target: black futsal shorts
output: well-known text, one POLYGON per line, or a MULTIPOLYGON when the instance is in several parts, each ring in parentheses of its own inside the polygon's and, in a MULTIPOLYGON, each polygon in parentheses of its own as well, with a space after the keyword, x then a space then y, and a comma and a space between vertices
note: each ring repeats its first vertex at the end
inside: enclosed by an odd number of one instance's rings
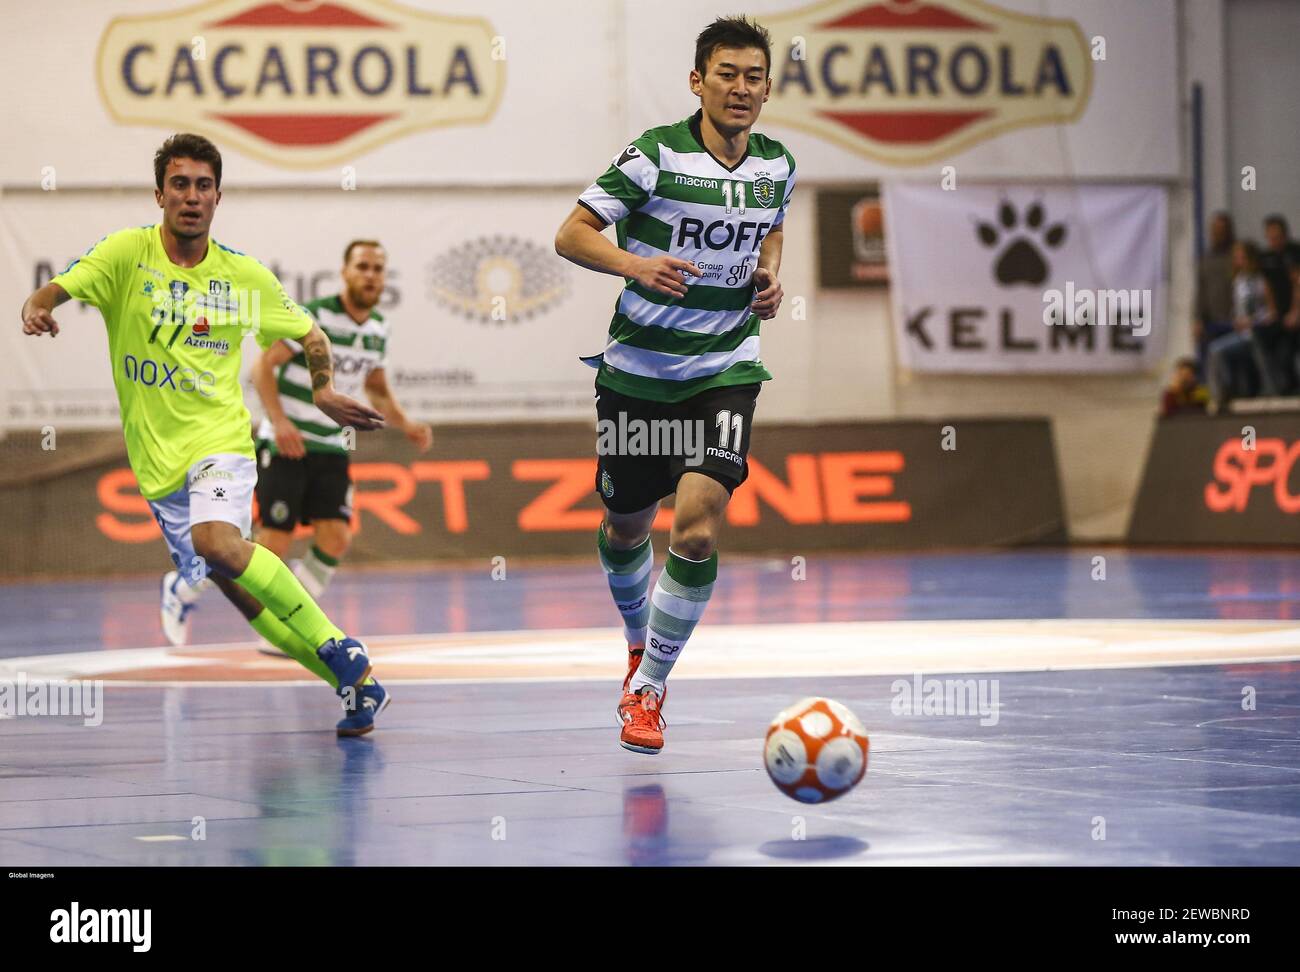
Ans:
POLYGON ((684 473, 695 472, 711 477, 725 487, 729 494, 746 479, 752 421, 761 384, 754 383, 709 389, 680 402, 666 403, 631 397, 597 384, 596 397, 598 420, 596 489, 607 508, 616 513, 635 513, 676 492, 678 481, 684 473))
POLYGON ((342 453, 308 452, 303 459, 289 459, 277 453, 265 442, 259 442, 257 447, 258 463, 258 480, 256 488, 260 523, 263 527, 292 531, 299 522, 306 524, 315 520, 336 519, 351 522, 353 490, 349 472, 349 455, 342 453))

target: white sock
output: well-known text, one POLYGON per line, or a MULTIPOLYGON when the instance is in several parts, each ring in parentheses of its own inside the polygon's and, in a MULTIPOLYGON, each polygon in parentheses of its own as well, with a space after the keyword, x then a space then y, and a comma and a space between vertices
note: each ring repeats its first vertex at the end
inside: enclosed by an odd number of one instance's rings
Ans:
POLYGON ((206 575, 196 583, 191 581, 184 571, 178 573, 178 577, 172 586, 172 591, 184 605, 192 605, 198 602, 203 594, 213 584, 206 575))
POLYGON ((294 564, 293 572, 314 600, 319 600, 329 585, 337 567, 337 562, 320 552, 313 543, 309 548, 302 560, 294 564), (334 561, 329 564, 326 560, 334 561))

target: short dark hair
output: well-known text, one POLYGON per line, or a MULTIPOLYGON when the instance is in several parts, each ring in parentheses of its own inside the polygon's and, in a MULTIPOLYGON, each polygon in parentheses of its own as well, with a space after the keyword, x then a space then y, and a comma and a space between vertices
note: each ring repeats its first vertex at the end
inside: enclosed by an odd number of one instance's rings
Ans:
POLYGON ((216 186, 220 190, 222 172, 222 157, 215 144, 203 136, 192 133, 178 133, 168 138, 158 150, 154 158, 154 166, 156 187, 161 191, 163 188, 166 170, 170 160, 177 158, 187 158, 210 164, 214 174, 216 186))
POLYGON ((1197 370, 1198 364, 1196 357, 1184 356, 1176 360, 1176 369, 1189 368, 1193 370, 1197 370))
POLYGON ((354 248, 361 246, 367 246, 383 248, 382 244, 379 241, 371 239, 355 239, 348 243, 345 249, 344 258, 344 266, 347 266, 350 261, 351 254, 354 248))
POLYGON ((1289 228, 1286 218, 1280 214, 1274 213, 1265 217, 1263 224, 1266 228, 1270 225, 1278 225, 1282 231, 1284 236, 1289 236, 1289 228))
POLYGON ((758 48, 763 52, 767 66, 767 74, 771 74, 771 38, 769 32, 755 21, 742 16, 719 17, 699 34, 696 41, 695 69, 703 77, 710 58, 718 48, 758 48))

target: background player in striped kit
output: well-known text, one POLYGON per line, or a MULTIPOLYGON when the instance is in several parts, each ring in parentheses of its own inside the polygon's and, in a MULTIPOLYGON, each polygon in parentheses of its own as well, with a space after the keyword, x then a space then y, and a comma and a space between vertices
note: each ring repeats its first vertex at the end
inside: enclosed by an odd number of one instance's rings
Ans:
MULTIPOLYGON (((280 340, 266 349, 253 367, 253 381, 266 414, 257 431, 258 480, 256 490, 260 520, 255 539, 283 560, 289 552, 296 523, 312 523, 316 532, 304 558, 288 563, 311 597, 320 600, 349 545, 353 493, 349 470, 349 448, 343 429, 313 404, 310 373, 301 343, 280 340)), ((338 294, 309 301, 304 307, 331 341, 336 389, 357 400, 364 394, 391 426, 398 428, 424 452, 432 445, 432 431, 427 425, 412 422, 398 404, 385 378, 389 324, 376 309, 386 282, 387 253, 376 240, 352 240, 345 248, 341 276, 344 287, 338 294)), ((173 644, 186 643, 190 612, 197 602, 197 594, 179 587, 186 600, 163 627, 173 644)), ((260 652, 289 658, 284 651, 262 638, 260 652)), ((164 590, 177 586, 171 573, 164 580, 164 590)))
POLYGON ((738 17, 717 19, 699 35, 689 84, 702 106, 691 119, 649 130, 621 151, 605 174, 584 192, 556 236, 556 252, 583 267, 625 277, 603 353, 586 360, 596 367, 597 411, 602 422, 689 422, 718 437, 696 466, 684 455, 633 455, 625 448, 599 456, 596 485, 607 510, 597 538, 600 559, 625 626, 629 664, 618 709, 623 747, 651 754, 661 750, 666 679, 708 602, 717 571, 717 537, 732 490, 746 479, 751 420, 761 382, 771 377, 759 357, 759 322, 776 316, 783 294, 779 279, 783 221, 794 187, 794 160, 779 142, 750 132, 770 94, 770 36, 759 24, 738 17), (647 600, 653 556, 649 534, 661 498, 676 493, 667 563, 647 600), (617 227, 617 247, 601 234, 610 223, 617 227))
MULTIPOLYGON (((283 559, 288 554, 297 522, 314 525, 313 540, 302 560, 289 561, 292 569, 312 597, 320 599, 351 542, 352 492, 349 470, 349 449, 342 429, 312 404, 309 374, 300 344, 281 340, 266 350, 256 364, 252 376, 266 414, 257 431, 259 527, 256 540, 283 559)), ((335 365, 335 383, 341 392, 357 399, 364 393, 390 426, 398 428, 423 452, 432 446, 432 429, 409 419, 388 386, 385 368, 390 325, 376 309, 386 282, 387 253, 376 240, 352 240, 345 249, 341 275, 343 286, 338 294, 308 302, 305 307, 331 340, 335 365)), ((283 655, 278 648, 264 643, 262 652, 283 655)))

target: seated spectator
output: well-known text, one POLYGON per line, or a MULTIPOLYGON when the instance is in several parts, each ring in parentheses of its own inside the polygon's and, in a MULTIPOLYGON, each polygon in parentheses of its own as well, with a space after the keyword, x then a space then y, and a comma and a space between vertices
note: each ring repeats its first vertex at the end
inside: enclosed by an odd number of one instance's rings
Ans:
POLYGON ((1235 233, 1231 216, 1222 210, 1214 214, 1208 227, 1209 249, 1201 258, 1197 271, 1193 331, 1198 373, 1204 380, 1206 363, 1206 351, 1210 342, 1232 332, 1232 249, 1235 242, 1235 233))
POLYGON ((1255 339, 1257 331, 1275 326, 1277 316, 1271 289, 1260 269, 1258 246, 1248 241, 1238 241, 1233 248, 1232 311, 1234 332, 1211 342, 1208 348, 1207 376, 1216 411, 1224 409, 1232 399, 1264 394, 1279 394, 1271 382, 1270 369, 1262 367, 1264 350, 1255 339))
POLYGON ((1256 339, 1261 350, 1261 367, 1265 370, 1264 382, 1278 394, 1290 394, 1300 389, 1300 376, 1297 372, 1296 354, 1300 351, 1300 243, 1290 239, 1288 226, 1284 217, 1276 214, 1267 217, 1264 222, 1267 249, 1260 254, 1260 269, 1271 289, 1276 309, 1276 319, 1271 326, 1256 331, 1256 339))
POLYGON ((1196 358, 1186 357, 1178 361, 1170 384, 1163 393, 1161 412, 1161 418, 1190 414, 1205 414, 1210 397, 1208 389, 1198 381, 1196 358))

